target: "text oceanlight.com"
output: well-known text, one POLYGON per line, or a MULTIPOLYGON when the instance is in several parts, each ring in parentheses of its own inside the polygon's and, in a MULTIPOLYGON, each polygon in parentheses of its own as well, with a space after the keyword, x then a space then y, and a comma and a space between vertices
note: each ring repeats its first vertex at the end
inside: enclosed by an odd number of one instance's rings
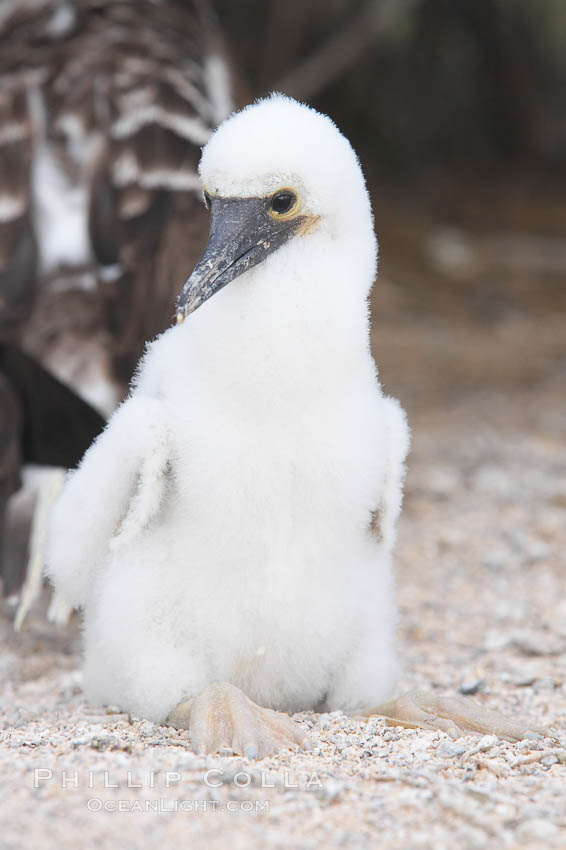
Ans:
POLYGON ((121 812, 160 813, 179 812, 194 813, 223 811, 249 813, 266 813, 269 809, 269 800, 230 800, 226 801, 212 800, 192 800, 188 799, 182 800, 163 798, 148 800, 108 800, 94 797, 88 800, 86 805, 88 810, 92 812, 121 812))

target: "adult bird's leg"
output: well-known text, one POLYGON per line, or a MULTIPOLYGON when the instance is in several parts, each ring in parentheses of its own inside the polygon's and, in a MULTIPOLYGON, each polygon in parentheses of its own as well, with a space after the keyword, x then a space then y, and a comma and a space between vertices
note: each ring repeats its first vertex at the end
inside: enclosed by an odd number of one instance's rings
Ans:
MULTIPOLYGON (((65 479, 65 469, 55 467, 48 470, 43 470, 39 478, 37 493, 37 497, 32 520, 29 547, 29 555, 26 573, 14 622, 14 631, 20 631, 26 617, 35 601, 40 596, 43 579, 43 571, 45 556, 45 539, 47 531, 49 512, 61 490, 65 479)), ((72 609, 67 606, 67 619, 60 622, 63 624, 68 621, 72 609)))
POLYGON ((429 729, 441 729, 453 737, 468 734, 491 734, 512 741, 520 740, 527 737, 537 737, 545 734, 546 730, 535 721, 527 719, 511 719, 497 712, 486 709, 471 699, 458 696, 439 696, 423 690, 412 690, 398 698, 374 708, 362 711, 363 716, 377 715, 385 717, 390 725, 429 729))
POLYGON ((210 685, 196 697, 178 704, 168 716, 165 724, 188 730, 194 751, 200 754, 211 753, 227 747, 235 754, 244 755, 250 758, 261 758, 283 748, 310 747, 308 738, 301 726, 285 714, 257 705, 238 688, 228 682, 218 682, 210 685))

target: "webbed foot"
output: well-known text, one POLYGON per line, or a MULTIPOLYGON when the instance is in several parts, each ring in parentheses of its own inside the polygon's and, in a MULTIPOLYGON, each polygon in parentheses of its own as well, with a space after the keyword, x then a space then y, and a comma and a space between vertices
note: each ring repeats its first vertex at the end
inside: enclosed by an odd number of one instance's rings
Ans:
POLYGON ((545 729, 536 721, 525 719, 511 719, 497 712, 487 709, 470 699, 457 696, 438 696, 429 692, 420 690, 412 690, 398 698, 372 709, 363 712, 363 716, 378 715, 385 717, 389 724, 424 729, 441 729, 453 737, 469 734, 490 734, 513 741, 528 737, 545 735, 545 729))
POLYGON ((261 758, 283 748, 310 747, 308 738, 301 726, 285 714, 257 705, 238 688, 226 682, 218 682, 209 686, 197 696, 176 706, 165 721, 168 725, 189 730, 193 750, 200 754, 217 752, 221 749, 228 748, 235 754, 244 755, 250 758, 261 758))

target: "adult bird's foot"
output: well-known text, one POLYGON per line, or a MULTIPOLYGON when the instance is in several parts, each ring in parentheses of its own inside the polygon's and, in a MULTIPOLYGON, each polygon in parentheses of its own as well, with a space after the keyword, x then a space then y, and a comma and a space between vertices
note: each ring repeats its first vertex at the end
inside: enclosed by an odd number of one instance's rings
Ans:
POLYGON ((509 718, 497 712, 486 709, 472 700, 467 698, 454 696, 450 697, 438 696, 429 692, 420 690, 413 690, 398 698, 375 708, 364 711, 363 715, 379 715, 385 717, 390 725, 429 729, 439 729, 454 737, 469 734, 491 734, 512 741, 545 735, 546 730, 535 721, 509 718))
POLYGON ((193 750, 200 754, 213 753, 225 748, 231 749, 232 753, 252 758, 262 758, 280 749, 302 747, 310 750, 308 738, 301 726, 285 714, 257 705, 238 688, 226 682, 218 682, 209 686, 198 696, 176 706, 165 721, 168 725, 189 730, 193 750))

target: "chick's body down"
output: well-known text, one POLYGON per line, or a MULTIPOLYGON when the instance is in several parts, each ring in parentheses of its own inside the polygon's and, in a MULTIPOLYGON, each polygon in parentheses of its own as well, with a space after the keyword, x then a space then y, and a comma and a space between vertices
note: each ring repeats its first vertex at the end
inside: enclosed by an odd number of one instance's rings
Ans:
MULTIPOLYGON (((396 677, 394 638, 396 614, 390 561, 409 434, 399 403, 383 395, 369 348, 367 296, 375 271, 375 243, 367 194, 361 196, 357 225, 339 239, 321 229, 290 241, 202 305, 188 320, 163 334, 148 348, 132 392, 71 477, 53 511, 48 556, 48 574, 62 594, 85 611, 85 686, 89 700, 111 704, 161 722, 175 705, 216 681, 230 681, 260 705, 286 711, 317 708, 350 710, 376 704, 391 695, 396 677)), ((360 170, 350 147, 353 173, 360 170)))

